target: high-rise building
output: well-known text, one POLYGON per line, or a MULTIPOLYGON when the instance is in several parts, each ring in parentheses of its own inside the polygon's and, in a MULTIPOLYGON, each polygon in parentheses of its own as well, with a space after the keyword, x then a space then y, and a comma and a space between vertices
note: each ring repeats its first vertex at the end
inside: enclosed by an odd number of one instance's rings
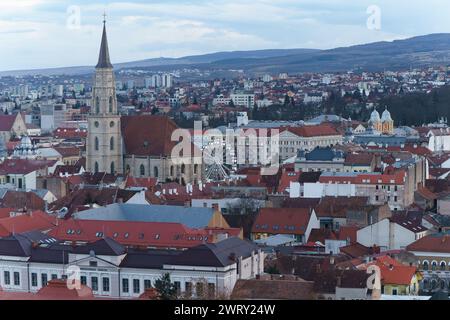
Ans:
POLYGON ((123 162, 121 128, 121 119, 118 113, 114 71, 110 60, 106 29, 106 23, 104 20, 103 32, 99 57, 95 70, 93 85, 91 113, 88 119, 88 136, 86 149, 87 151, 87 170, 93 172, 112 172, 110 173, 122 172, 123 162))
POLYGON ((173 76, 170 74, 163 74, 162 79, 162 87, 167 88, 171 88, 173 85, 173 76))

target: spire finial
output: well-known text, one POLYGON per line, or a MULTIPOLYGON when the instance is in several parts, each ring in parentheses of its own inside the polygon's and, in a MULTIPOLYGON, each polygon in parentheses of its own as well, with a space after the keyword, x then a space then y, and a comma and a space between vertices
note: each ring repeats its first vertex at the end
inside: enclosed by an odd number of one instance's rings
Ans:
POLYGON ((104 13, 103 30, 102 38, 101 43, 99 58, 96 68, 111 68, 113 67, 110 61, 109 53, 107 36, 106 27, 106 13, 104 13))
POLYGON ((103 14, 103 23, 105 26, 106 22, 107 14, 106 13, 106 9, 103 14))

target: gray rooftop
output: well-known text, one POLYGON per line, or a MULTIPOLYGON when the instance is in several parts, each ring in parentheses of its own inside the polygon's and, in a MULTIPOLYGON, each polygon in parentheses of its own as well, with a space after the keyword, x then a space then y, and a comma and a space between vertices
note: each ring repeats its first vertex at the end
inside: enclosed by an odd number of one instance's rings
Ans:
POLYGON ((202 208, 190 207, 155 205, 125 204, 119 204, 115 203, 104 207, 84 211, 73 214, 76 219, 90 220, 111 221, 126 221, 149 222, 157 222, 180 223, 191 228, 203 228, 209 225, 214 213, 213 208, 202 208))

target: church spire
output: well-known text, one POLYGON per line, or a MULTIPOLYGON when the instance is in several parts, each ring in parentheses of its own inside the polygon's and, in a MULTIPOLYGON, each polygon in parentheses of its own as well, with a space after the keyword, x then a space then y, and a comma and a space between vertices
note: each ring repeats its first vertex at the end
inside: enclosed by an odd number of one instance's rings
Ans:
POLYGON ((103 26, 103 31, 100 50, 99 58, 98 63, 95 68, 113 68, 113 67, 110 60, 108 44, 106 29, 106 15, 104 15, 103 26))

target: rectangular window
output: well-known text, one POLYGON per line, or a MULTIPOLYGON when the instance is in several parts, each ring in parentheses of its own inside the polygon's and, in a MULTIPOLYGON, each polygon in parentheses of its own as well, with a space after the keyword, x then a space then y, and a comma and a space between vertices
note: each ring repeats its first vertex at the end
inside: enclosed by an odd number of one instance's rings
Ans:
POLYGON ((33 287, 37 287, 38 285, 38 278, 37 273, 32 273, 31 276, 31 284, 33 287))
POLYGON ((52 280, 54 280, 58 278, 57 275, 58 274, 52 274, 51 277, 52 280))
POLYGON ((109 278, 104 277, 102 280, 103 284, 103 292, 109 292, 110 290, 110 283, 109 278))
POLYGON ((185 282, 185 291, 187 296, 190 297, 192 294, 192 283, 190 282, 185 282))
POLYGON ((48 277, 47 274, 43 273, 42 275, 41 273, 41 279, 42 287, 48 286, 47 285, 48 281, 48 277))
POLYGON ((204 284, 200 282, 196 283, 196 295, 199 297, 203 297, 204 295, 204 284))
POLYGON ((8 271, 4 271, 4 284, 6 285, 10 285, 10 272, 8 271))
POLYGON ((91 277, 91 289, 94 291, 98 291, 98 277, 91 277))
POLYGON ((145 280, 144 281, 144 289, 148 289, 152 288, 151 282, 152 281, 147 279, 145 280))
POLYGON ((128 293, 129 291, 129 280, 124 278, 123 280, 122 278, 122 290, 124 293, 128 293))
POLYGON ((208 283, 208 294, 210 298, 213 298, 215 295, 215 284, 213 283, 208 283))
POLYGON ((20 276, 19 272, 14 272, 14 285, 16 286, 20 286, 20 276))
POLYGON ((140 280, 138 279, 133 279, 133 291, 135 294, 139 294, 140 292, 140 280))
POLYGON ((80 279, 81 285, 87 285, 87 277, 85 276, 80 276, 80 279))
POLYGON ((179 281, 175 281, 174 283, 174 287, 175 285, 177 295, 179 295, 181 292, 181 283, 179 281))

